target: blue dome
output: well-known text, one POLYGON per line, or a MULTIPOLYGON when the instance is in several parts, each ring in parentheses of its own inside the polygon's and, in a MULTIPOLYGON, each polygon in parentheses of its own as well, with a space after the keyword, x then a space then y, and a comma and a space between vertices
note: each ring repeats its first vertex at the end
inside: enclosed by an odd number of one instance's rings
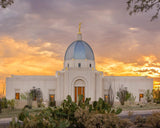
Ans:
POLYGON ((79 59, 83 59, 94 60, 94 54, 92 49, 85 41, 81 40, 76 40, 78 41, 74 41, 67 49, 65 55, 64 60, 79 59))

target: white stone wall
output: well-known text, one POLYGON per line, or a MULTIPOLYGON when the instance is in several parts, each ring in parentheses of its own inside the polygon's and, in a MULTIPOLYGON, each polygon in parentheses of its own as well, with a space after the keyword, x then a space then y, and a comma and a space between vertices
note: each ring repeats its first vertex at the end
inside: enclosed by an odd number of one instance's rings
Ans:
POLYGON ((9 99, 15 99, 15 92, 24 93, 28 91, 34 87, 36 88, 40 88, 43 94, 43 97, 44 101, 49 100, 49 93, 54 93, 56 90, 57 80, 55 76, 17 76, 13 75, 12 77, 8 77, 6 80, 6 98, 9 99))
POLYGON ((135 97, 136 95, 136 101, 139 102, 139 94, 144 94, 144 93, 147 89, 152 90, 153 88, 153 80, 154 79, 140 76, 104 76, 103 81, 104 89, 104 93, 106 93, 110 85, 111 85, 114 92, 115 97, 115 101, 117 101, 116 97, 117 95, 117 91, 122 87, 126 87, 128 91, 132 93, 135 97))
POLYGON ((24 93, 28 91, 33 88, 33 85, 35 88, 39 88, 42 90, 44 102, 49 100, 49 94, 54 93, 55 95, 56 104, 58 105, 68 96, 66 95, 71 95, 73 100, 75 100, 75 86, 74 84, 76 80, 80 79, 84 81, 85 85, 85 98, 90 97, 92 101, 98 100, 100 97, 104 99, 104 96, 107 92, 110 85, 111 85, 114 92, 115 97, 115 101, 117 101, 116 97, 117 91, 118 91, 120 87, 126 87, 129 92, 133 93, 134 96, 136 96, 136 100, 138 103, 139 99, 139 94, 144 94, 144 92, 148 89, 152 90, 153 88, 153 79, 151 78, 135 76, 131 77, 132 76, 103 76, 103 72, 96 71, 95 69, 82 67, 80 68, 77 67, 73 68, 68 68, 61 71, 57 71, 55 76, 13 76, 6 79, 6 98, 9 99, 14 99, 15 97, 15 92, 24 93))
POLYGON ((103 72, 100 72, 96 71, 96 76, 95 83, 96 81, 95 90, 95 100, 93 101, 98 101, 99 98, 103 98, 104 96, 103 89, 104 91, 103 82, 103 72))

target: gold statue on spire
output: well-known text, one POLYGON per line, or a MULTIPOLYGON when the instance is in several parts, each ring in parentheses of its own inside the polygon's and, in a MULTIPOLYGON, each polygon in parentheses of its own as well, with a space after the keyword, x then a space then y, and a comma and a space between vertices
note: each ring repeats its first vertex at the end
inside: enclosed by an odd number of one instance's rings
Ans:
POLYGON ((81 34, 81 30, 80 32, 81 28, 81 24, 82 24, 80 21, 79 26, 79 30, 78 34, 81 34))

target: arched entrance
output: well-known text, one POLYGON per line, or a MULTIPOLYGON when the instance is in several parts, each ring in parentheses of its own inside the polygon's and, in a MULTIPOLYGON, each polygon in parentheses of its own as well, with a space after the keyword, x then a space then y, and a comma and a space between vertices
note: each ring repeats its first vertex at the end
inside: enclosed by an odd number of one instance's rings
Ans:
POLYGON ((85 99, 85 82, 81 79, 79 79, 75 81, 74 86, 75 90, 74 88, 75 92, 75 102, 79 101, 78 100, 78 96, 80 95, 83 95, 83 102, 85 99))

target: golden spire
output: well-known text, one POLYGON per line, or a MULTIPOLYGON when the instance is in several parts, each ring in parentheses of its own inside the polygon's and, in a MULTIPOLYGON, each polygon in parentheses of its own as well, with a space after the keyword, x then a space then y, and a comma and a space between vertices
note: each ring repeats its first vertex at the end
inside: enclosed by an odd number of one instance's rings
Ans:
POLYGON ((80 21, 79 26, 79 30, 78 34, 81 34, 81 30, 80 32, 81 28, 81 24, 82 24, 80 21))

